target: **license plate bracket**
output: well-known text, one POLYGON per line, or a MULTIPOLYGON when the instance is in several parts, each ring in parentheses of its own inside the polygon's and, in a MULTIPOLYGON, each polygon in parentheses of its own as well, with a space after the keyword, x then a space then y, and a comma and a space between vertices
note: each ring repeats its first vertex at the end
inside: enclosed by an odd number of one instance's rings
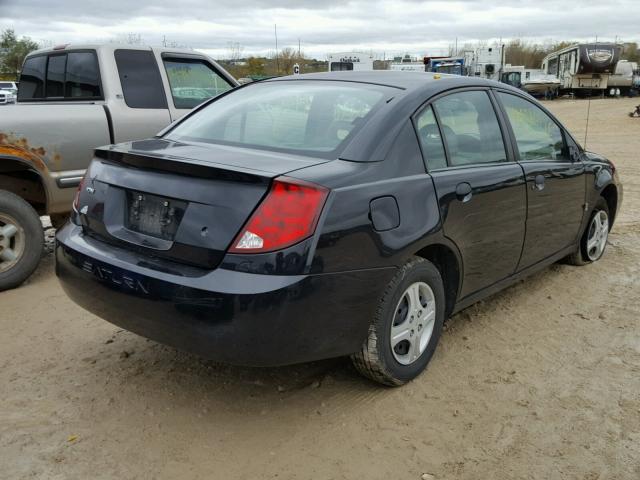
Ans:
POLYGON ((187 202, 133 190, 126 190, 127 208, 127 213, 125 223, 125 228, 138 233, 166 240, 172 241, 174 238, 187 206, 187 202))

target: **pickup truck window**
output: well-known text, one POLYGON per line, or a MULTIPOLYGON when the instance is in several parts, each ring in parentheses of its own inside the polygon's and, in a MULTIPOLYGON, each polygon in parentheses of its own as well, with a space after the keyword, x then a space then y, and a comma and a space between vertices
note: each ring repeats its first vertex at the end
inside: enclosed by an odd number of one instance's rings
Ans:
POLYGON ((18 93, 18 101, 41 100, 91 100, 102 99, 100 76, 97 57, 94 51, 72 51, 70 52, 35 56, 26 59, 21 76, 21 87, 18 93))
POLYGON ((41 99, 44 95, 44 86, 46 74, 47 57, 42 55, 27 58, 24 63, 20 79, 20 87, 18 91, 18 101, 34 99, 41 99))
POLYGON ((148 50, 127 50, 121 49, 114 52, 117 67, 125 101, 128 107, 146 109, 168 109, 158 66, 152 52, 148 50))
POLYGON ((46 97, 64 97, 65 70, 66 68, 67 54, 63 55, 57 55, 49 57, 47 69, 46 90, 46 97))
POLYGON ((100 74, 97 59, 93 52, 70 52, 68 56, 66 70, 65 97, 70 98, 96 98, 101 97, 100 84, 100 74))
POLYGON ((179 58, 166 58, 163 60, 169 81, 174 104, 177 109, 190 109, 198 105, 209 98, 217 96, 233 88, 224 78, 207 63, 203 60, 179 58))

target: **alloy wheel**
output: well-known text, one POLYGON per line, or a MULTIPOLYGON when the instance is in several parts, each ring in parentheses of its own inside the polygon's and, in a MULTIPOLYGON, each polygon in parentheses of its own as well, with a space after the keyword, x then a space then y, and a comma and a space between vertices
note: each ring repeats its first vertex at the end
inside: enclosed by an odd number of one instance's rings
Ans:
POLYGON ((421 282, 415 282, 408 287, 401 297, 396 308, 391 328, 390 343, 394 357, 401 365, 409 365, 415 362, 426 349, 433 332, 436 316, 436 309, 434 293, 427 283, 421 282))
POLYGON ((609 228, 608 214, 603 210, 599 210, 594 216, 590 223, 587 241, 587 255, 590 261, 597 261, 602 255, 608 238, 609 228))
POLYGON ((26 244, 25 232, 18 222, 12 217, 0 212, 0 273, 7 271, 15 266, 20 260, 24 253, 26 244))

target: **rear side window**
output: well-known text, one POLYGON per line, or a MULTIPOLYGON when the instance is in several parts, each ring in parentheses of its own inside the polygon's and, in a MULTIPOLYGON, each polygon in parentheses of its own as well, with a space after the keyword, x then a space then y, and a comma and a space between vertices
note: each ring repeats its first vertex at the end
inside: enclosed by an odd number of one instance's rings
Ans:
POLYGON ((420 113, 416 119, 416 126, 418 135, 422 149, 423 155, 426 159, 429 170, 433 170, 447 167, 446 156, 441 136, 432 107, 428 106, 424 111, 420 113))
POLYGON ((148 50, 116 50, 114 54, 125 101, 128 107, 146 109, 167 109, 167 104, 158 66, 152 52, 148 50))
POLYGON ((40 99, 44 97, 45 89, 45 83, 47 63, 47 57, 43 55, 27 58, 24 63, 20 78, 20 87, 18 91, 18 100, 40 99))
POLYGON ((51 54, 28 58, 25 62, 21 76, 21 82, 18 94, 18 101, 33 100, 67 100, 71 99, 86 100, 102 99, 100 76, 97 57, 94 51, 76 51, 51 54))
POLYGON ((67 57, 65 91, 65 98, 97 98, 101 97, 100 84, 100 76, 97 59, 95 53, 91 52, 70 52, 67 57))
POLYGON ((231 89, 232 85, 207 63, 203 60, 175 58, 167 58, 163 60, 167 74, 175 107, 179 109, 191 109, 209 98, 217 96, 231 89))
POLYGON ((483 91, 467 91, 449 95, 436 101, 434 105, 439 117, 443 135, 449 152, 451 165, 456 166, 475 164, 502 162, 506 161, 506 152, 499 124, 491 102, 487 93, 483 91))
POLYGON ((257 83, 229 93, 183 121, 166 136, 171 139, 236 145, 254 148, 306 154, 326 158, 332 157, 340 146, 357 130, 362 127, 377 106, 393 95, 394 88, 345 82, 315 81, 278 81, 257 83))
POLYGON ((558 125, 543 111, 538 107, 530 102, 514 95, 498 92, 499 96, 509 119, 516 141, 521 161, 533 160, 564 161, 569 159, 562 132, 558 125))

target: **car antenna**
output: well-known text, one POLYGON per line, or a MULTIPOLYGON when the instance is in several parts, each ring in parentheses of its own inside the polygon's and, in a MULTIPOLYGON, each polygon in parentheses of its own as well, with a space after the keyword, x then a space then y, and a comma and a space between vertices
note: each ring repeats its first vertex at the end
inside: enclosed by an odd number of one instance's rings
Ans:
MULTIPOLYGON (((590 110, 591 100, 591 92, 589 95, 588 101, 588 105, 586 119, 585 135, 584 142, 584 150, 587 150, 587 140, 589 125, 590 110)), ((593 78, 591 81, 592 87, 593 85, 593 78)))
MULTIPOLYGON (((585 133, 584 146, 584 150, 587 150, 587 140, 589 124, 590 110, 591 102, 591 98, 593 90, 593 76, 592 74, 591 83, 591 88, 589 92, 588 103, 586 122, 585 133)), ((596 34, 595 41, 595 50, 597 51, 598 38, 596 34)), ((587 51, 587 57, 588 55, 588 49, 587 51)))

